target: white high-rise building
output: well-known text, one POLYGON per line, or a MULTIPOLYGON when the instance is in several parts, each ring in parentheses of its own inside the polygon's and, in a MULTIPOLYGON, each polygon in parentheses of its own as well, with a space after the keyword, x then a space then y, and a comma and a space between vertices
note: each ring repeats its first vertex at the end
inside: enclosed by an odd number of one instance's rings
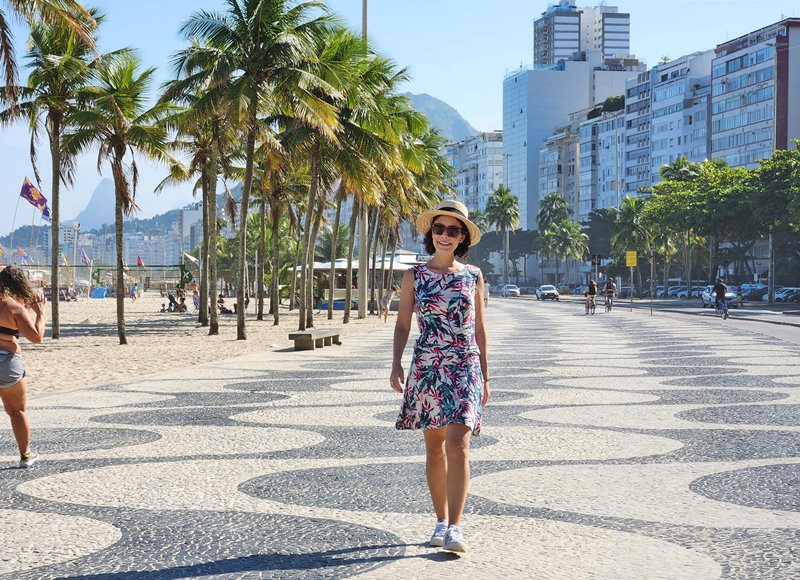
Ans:
POLYGON ((654 67, 650 71, 651 88, 650 163, 650 185, 661 181, 660 168, 682 156, 693 162, 698 162, 707 158, 707 127, 710 92, 711 61, 715 53, 711 50, 686 55, 654 67))
POLYGON ((498 186, 503 184, 503 135, 501 131, 494 131, 482 133, 459 142, 446 145, 441 152, 453 167, 455 181, 450 184, 456 192, 459 199, 471 210, 484 211, 490 195, 498 186))
POLYGON ((504 82, 503 130, 507 177, 505 181, 512 193, 519 198, 521 228, 535 229, 539 203, 539 150, 556 126, 566 121, 572 112, 591 108, 608 98, 625 94, 625 81, 644 67, 634 59, 617 60, 613 64, 613 71, 599 57, 597 52, 584 55, 590 60, 578 61, 562 61, 556 66, 544 68, 521 69, 507 75, 504 82))
POLYGON ((534 65, 552 65, 563 59, 572 59, 575 52, 597 51, 605 58, 628 55, 630 51, 630 14, 620 13, 615 6, 578 7, 575 3, 569 0, 561 0, 556 4, 551 4, 541 17, 534 22, 534 65))
POLYGON ((731 166, 758 167, 758 160, 771 156, 774 150, 788 148, 791 139, 800 138, 800 66, 800 18, 789 18, 716 46, 712 68, 711 131, 711 157, 724 159, 731 166))

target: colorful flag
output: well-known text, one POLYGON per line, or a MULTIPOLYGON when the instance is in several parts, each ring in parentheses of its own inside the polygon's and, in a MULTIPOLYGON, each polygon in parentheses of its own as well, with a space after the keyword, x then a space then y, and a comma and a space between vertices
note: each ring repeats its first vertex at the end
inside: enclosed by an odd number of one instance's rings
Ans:
POLYGON ((17 250, 18 255, 23 256, 23 257, 28 255, 26 253, 21 247, 18 247, 17 250))
POLYGON ((42 216, 47 222, 51 221, 51 217, 50 210, 47 204, 47 200, 43 195, 26 177, 21 188, 20 196, 42 212, 42 216))
POLYGON ((5 249, 1 244, 0 246, 0 257, 4 256, 5 254, 5 249))
POLYGON ((140 268, 145 268, 145 266, 143 260, 142 261, 141 257, 137 256, 137 266, 142 267, 140 268))
POLYGON ((81 252, 81 263, 86 266, 91 266, 91 261, 84 249, 82 249, 81 252))
POLYGON ((61 257, 62 261, 62 265, 67 266, 69 265, 69 263, 64 253, 62 251, 61 257))

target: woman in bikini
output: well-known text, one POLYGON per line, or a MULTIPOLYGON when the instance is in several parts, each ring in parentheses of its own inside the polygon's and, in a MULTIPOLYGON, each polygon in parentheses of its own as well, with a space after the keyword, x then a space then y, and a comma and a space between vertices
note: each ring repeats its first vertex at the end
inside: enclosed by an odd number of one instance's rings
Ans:
POLYGON ((19 467, 24 468, 32 466, 38 458, 38 454, 30 450, 30 428, 25 411, 26 403, 26 391, 25 372, 18 339, 20 334, 33 343, 41 343, 44 337, 45 327, 43 313, 43 299, 36 294, 30 284, 24 271, 15 266, 8 266, 0 272, 0 395, 5 411, 10 417, 12 428, 20 453, 19 467), (32 321, 27 309, 32 309, 36 319, 32 321))

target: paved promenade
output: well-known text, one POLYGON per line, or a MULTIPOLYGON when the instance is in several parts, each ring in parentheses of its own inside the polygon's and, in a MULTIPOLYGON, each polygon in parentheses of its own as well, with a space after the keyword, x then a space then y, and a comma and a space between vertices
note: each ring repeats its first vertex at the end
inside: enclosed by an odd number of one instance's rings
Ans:
MULTIPOLYGON (((800 574, 800 343, 761 333, 756 324, 730 324, 718 319, 621 311, 586 316, 576 304, 493 298, 488 316, 493 396, 472 453, 473 480, 464 525, 470 553, 461 559, 425 546, 434 522, 425 485, 422 435, 393 429, 400 396, 388 389, 392 324, 358 336, 343 335, 343 345, 310 352, 261 353, 113 385, 38 398, 30 405, 35 447, 44 457, 32 470, 0 469, 0 578, 336 578, 360 575, 364 578, 799 578, 800 574)), ((1 461, 14 466, 11 436, 6 423, 0 445, 1 461)))

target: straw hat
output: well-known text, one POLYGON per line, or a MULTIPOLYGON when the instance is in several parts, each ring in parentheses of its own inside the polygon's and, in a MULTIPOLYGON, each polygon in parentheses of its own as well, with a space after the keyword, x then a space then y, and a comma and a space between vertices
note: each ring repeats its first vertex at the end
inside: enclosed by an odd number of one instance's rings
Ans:
POLYGON ((477 244, 482 236, 479 229, 473 222, 469 220, 469 211, 463 203, 454 199, 448 199, 440 202, 432 209, 424 212, 417 217, 416 222, 416 227, 422 234, 427 234, 436 218, 443 215, 452 217, 461 221, 466 227, 469 232, 470 238, 470 246, 477 244))

